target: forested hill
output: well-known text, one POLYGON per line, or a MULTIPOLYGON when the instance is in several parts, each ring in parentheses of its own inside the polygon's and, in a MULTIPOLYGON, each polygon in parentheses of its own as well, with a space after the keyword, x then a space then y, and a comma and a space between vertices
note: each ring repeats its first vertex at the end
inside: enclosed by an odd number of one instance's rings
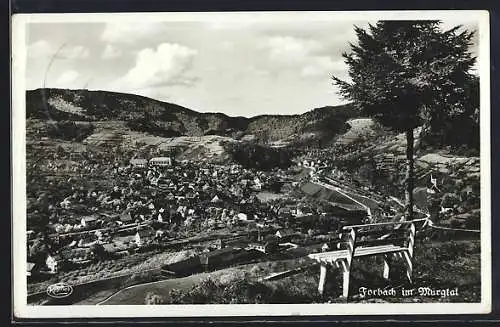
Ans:
POLYGON ((335 136, 343 133, 348 130, 347 120, 359 117, 359 112, 349 105, 321 107, 317 108, 300 115, 263 115, 250 118, 242 117, 231 117, 221 113, 202 113, 174 104, 160 101, 137 95, 103 91, 56 89, 39 89, 26 92, 26 109, 27 117, 32 118, 56 120, 85 121, 125 121, 131 129, 141 131, 160 136, 199 136, 213 134, 234 137, 241 137, 247 135, 251 135, 271 141, 286 139, 292 137, 302 137, 313 136, 315 140, 328 141, 335 136))

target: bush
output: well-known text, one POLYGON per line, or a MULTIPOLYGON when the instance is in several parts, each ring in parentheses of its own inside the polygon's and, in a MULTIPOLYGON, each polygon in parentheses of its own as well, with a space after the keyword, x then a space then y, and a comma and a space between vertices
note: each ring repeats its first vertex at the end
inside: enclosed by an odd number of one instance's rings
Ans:
POLYGON ((293 281, 288 280, 280 284, 269 285, 264 283, 241 278, 227 283, 222 283, 209 278, 194 286, 188 291, 184 291, 176 289, 172 289, 169 294, 171 304, 206 304, 210 303, 223 304, 239 304, 270 303, 298 303, 296 302, 306 303, 321 300, 316 289, 317 284, 314 280, 307 283, 301 283, 297 284, 293 281))
POLYGON ((145 304, 148 305, 153 305, 164 304, 165 302, 165 300, 163 296, 150 292, 146 294, 145 300, 145 304))
POLYGON ((441 202, 441 206, 446 207, 444 208, 449 208, 459 204, 460 203, 460 199, 458 195, 452 193, 448 193, 444 195, 441 202))

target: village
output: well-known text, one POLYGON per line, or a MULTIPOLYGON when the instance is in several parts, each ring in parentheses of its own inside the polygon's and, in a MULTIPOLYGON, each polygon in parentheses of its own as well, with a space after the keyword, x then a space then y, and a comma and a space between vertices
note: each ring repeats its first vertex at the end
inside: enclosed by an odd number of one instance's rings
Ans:
MULTIPOLYGON (((366 209, 349 199, 337 200, 342 205, 325 205, 315 198, 321 188, 308 181, 317 179, 316 174, 328 168, 327 163, 306 158, 287 170, 278 169, 268 172, 245 168, 236 164, 225 165, 204 160, 197 161, 187 160, 178 161, 171 157, 132 158, 125 164, 117 162, 105 168, 98 164, 91 164, 92 160, 75 161, 67 160, 75 154, 53 155, 55 159, 45 165, 36 163, 39 176, 44 176, 57 191, 52 193, 50 198, 39 195, 28 207, 28 217, 35 222, 37 215, 45 218, 43 226, 39 223, 28 224, 28 280, 37 283, 71 271, 81 269, 95 262, 114 260, 135 254, 197 246, 201 253, 206 253, 229 266, 257 258, 256 253, 266 254, 284 252, 301 256, 326 246, 343 218, 357 224, 366 218, 366 209), (80 178, 85 178, 86 174, 103 175, 91 186, 67 187, 80 178), (60 178, 55 180, 48 178, 55 175, 60 178)), ((203 260, 208 261, 206 254, 164 268, 167 275, 193 273, 201 269, 203 260), (186 272, 186 262, 192 266, 186 272)))

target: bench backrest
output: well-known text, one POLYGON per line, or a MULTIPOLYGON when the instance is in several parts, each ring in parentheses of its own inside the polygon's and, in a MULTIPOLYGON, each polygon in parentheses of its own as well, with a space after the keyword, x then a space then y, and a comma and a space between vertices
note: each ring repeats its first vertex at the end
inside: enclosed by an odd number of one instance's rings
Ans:
POLYGON ((339 239, 335 247, 340 250, 348 250, 351 258, 356 247, 365 247, 391 245, 407 248, 412 255, 416 231, 415 225, 416 221, 406 221, 404 222, 393 222, 344 226, 339 234, 339 239))

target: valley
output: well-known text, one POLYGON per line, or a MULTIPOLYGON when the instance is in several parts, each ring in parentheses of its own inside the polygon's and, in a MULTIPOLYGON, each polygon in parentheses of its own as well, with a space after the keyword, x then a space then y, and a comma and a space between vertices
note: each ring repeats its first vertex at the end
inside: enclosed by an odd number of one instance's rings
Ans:
MULTIPOLYGON (((387 130, 349 106, 317 108, 300 115, 233 117, 215 113, 203 114, 178 106, 138 96, 96 91, 48 89, 27 92, 27 215, 28 295, 30 304, 115 304, 206 303, 289 303, 305 303, 339 301, 339 274, 333 273, 326 295, 317 295, 318 274, 306 255, 319 252, 325 244, 334 248, 339 232, 344 225, 397 221, 403 217, 405 146, 405 136, 387 130), (44 293, 48 286, 61 281, 73 286, 74 296, 63 299, 51 299, 44 293), (276 281, 262 281, 263 277, 304 266, 312 268, 276 281)), ((480 183, 479 156, 447 147, 423 146, 418 129, 416 133, 415 218, 430 217, 433 226, 417 233, 417 280, 424 285, 449 285, 461 288, 460 297, 441 301, 473 302, 480 300, 479 247, 480 215, 480 183), (461 271, 454 280, 449 273, 453 268, 461 271), (436 259, 441 263, 439 269, 432 265, 436 259)), ((375 275, 381 262, 367 257, 354 272, 359 287, 364 274, 375 275)), ((426 302, 426 297, 404 300, 426 302)), ((374 285, 386 285, 376 278, 374 285)))

